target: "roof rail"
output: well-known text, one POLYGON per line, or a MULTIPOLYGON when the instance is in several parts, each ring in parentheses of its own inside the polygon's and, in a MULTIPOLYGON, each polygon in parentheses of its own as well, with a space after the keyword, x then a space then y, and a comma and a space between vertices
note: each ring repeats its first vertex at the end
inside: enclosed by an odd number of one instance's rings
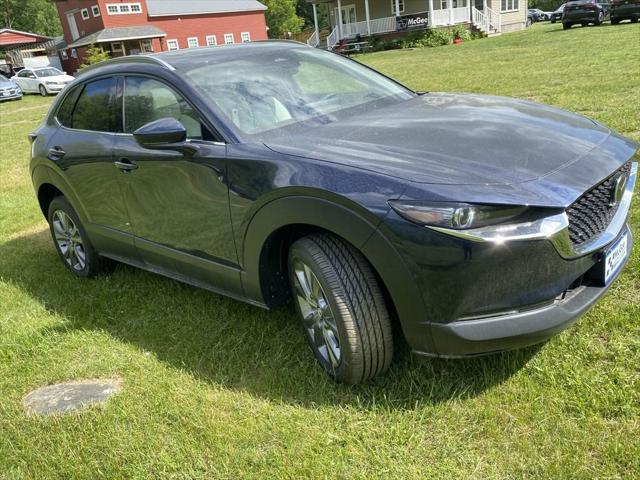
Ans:
POLYGON ((138 63, 155 64, 172 71, 176 69, 164 60, 156 56, 148 55, 133 55, 129 56, 125 56, 107 60, 83 68, 78 72, 78 77, 96 69, 110 65, 126 63, 138 63))

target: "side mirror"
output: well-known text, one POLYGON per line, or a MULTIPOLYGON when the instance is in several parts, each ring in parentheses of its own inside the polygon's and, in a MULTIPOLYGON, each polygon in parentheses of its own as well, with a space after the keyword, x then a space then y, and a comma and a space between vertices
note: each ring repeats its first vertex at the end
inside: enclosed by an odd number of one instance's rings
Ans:
POLYGON ((177 119, 170 117, 165 117, 146 124, 134 131, 133 136, 137 143, 144 148, 160 150, 175 150, 180 152, 193 154, 198 148, 194 145, 190 145, 186 143, 187 133, 186 128, 177 119))

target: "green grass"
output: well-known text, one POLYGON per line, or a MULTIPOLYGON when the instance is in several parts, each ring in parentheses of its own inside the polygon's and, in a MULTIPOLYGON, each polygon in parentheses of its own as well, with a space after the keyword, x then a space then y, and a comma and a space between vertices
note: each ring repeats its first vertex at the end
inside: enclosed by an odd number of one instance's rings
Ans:
MULTIPOLYGON (((27 135, 44 116, 49 100, 28 96, 24 100, 0 105, 0 479, 45 478, 330 478, 637 478, 640 474, 640 260, 637 248, 625 272, 601 303, 572 328, 540 347, 473 360, 449 361, 417 358, 402 350, 387 375, 359 387, 335 386, 313 362, 291 309, 267 312, 122 265, 112 276, 91 280, 77 280, 66 272, 56 256, 29 181, 27 135), (42 418, 24 415, 21 398, 33 388, 62 380, 116 376, 123 379, 124 390, 104 405, 72 415, 42 418)), ((564 33, 559 25, 537 25, 528 31, 449 47, 370 54, 359 59, 421 90, 481 92, 534 99, 591 116, 640 141, 640 25, 576 28, 564 33)), ((636 203, 631 221, 638 239, 640 211, 636 203)))

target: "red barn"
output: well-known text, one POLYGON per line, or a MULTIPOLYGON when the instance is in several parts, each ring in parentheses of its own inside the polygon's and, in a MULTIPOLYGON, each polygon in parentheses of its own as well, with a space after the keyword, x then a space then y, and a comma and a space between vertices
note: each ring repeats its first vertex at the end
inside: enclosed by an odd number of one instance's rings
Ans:
POLYGON ((66 46, 59 51, 64 70, 70 73, 77 71, 88 46, 94 43, 113 57, 227 43, 236 43, 267 39, 267 30, 264 13, 266 6, 254 0, 54 0, 62 24, 66 46))

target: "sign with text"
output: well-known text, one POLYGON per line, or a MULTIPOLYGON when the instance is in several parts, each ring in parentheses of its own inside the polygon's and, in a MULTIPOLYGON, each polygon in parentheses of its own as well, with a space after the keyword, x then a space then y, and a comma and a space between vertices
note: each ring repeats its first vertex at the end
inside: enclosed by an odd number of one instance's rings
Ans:
POLYGON ((399 31, 404 31, 413 29, 426 28, 429 26, 429 16, 428 12, 422 12, 420 13, 400 16, 396 17, 396 29, 399 31))

